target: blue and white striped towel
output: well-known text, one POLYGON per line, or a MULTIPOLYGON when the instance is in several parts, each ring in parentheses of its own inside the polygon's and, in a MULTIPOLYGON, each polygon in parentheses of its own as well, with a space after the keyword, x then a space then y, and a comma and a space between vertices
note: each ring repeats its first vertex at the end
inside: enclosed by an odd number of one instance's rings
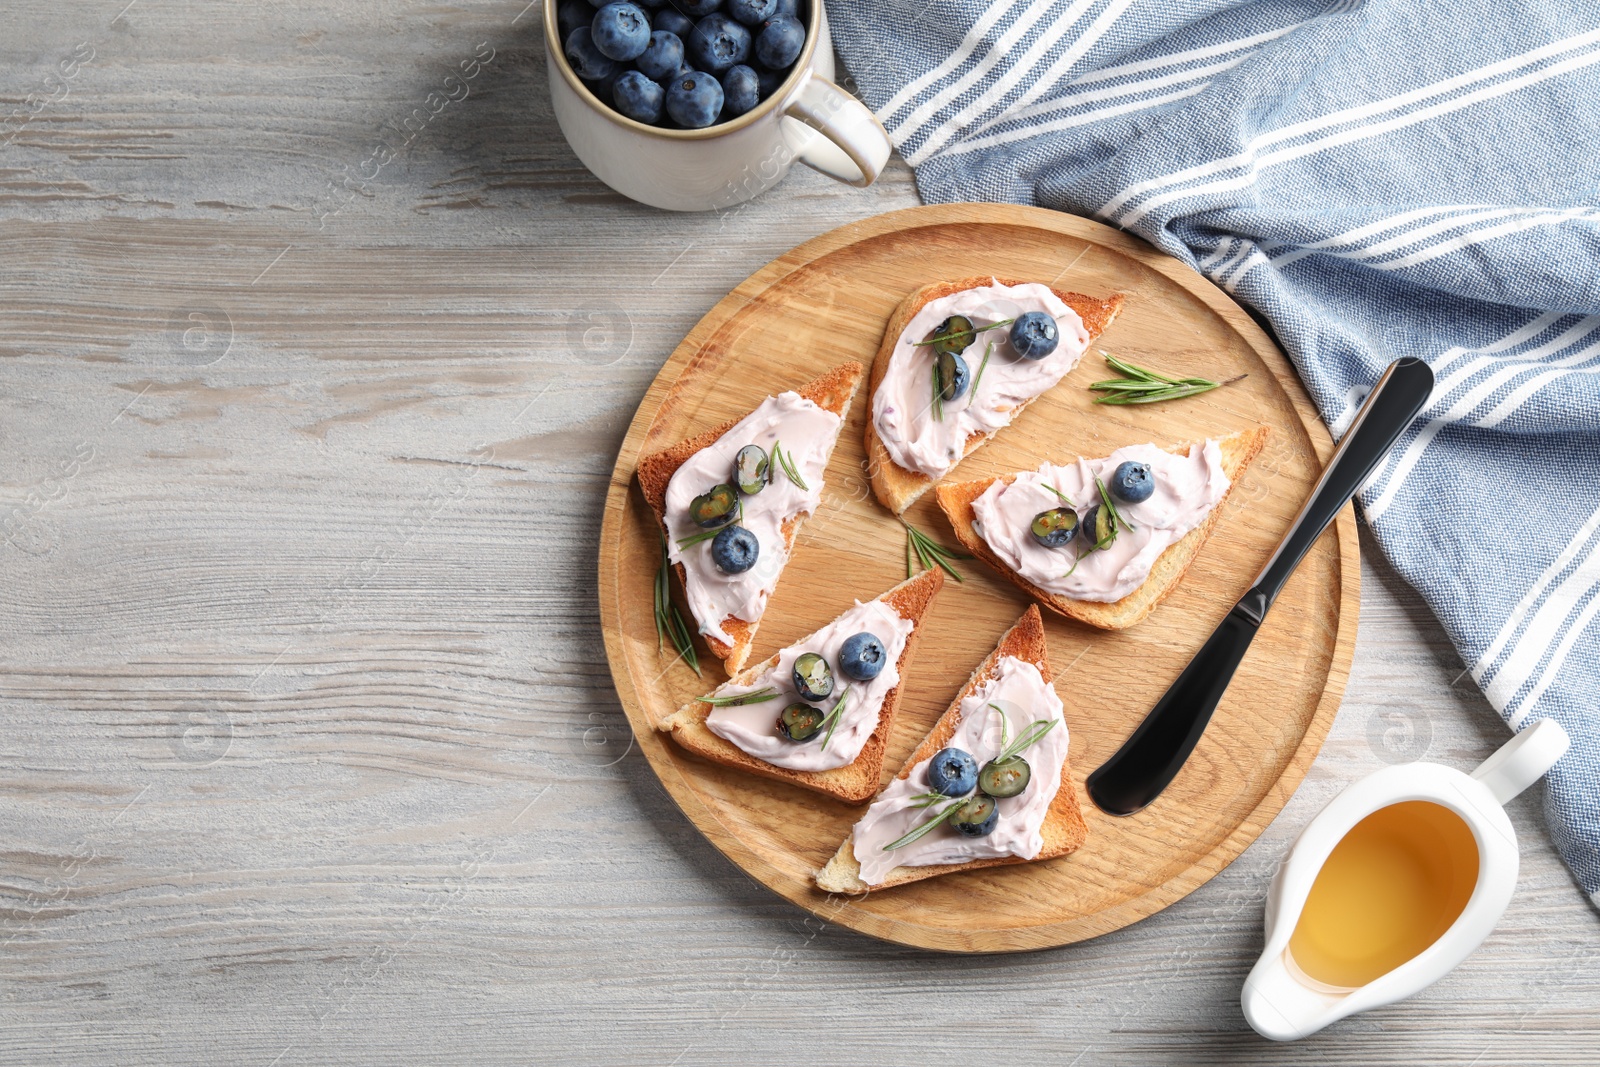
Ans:
POLYGON ((1139 234, 1200 271, 1269 319, 1337 435, 1389 360, 1412 355, 1432 364, 1439 382, 1430 404, 1359 498, 1380 546, 1437 613, 1479 686, 1514 729, 1548 716, 1565 725, 1574 746, 1548 778, 1547 813, 1557 845, 1585 891, 1600 905, 1600 391, 1600 10, 1592 0, 901 0, 826 0, 840 54, 932 201, 983 200, 1035 203, 1101 219, 1139 234))

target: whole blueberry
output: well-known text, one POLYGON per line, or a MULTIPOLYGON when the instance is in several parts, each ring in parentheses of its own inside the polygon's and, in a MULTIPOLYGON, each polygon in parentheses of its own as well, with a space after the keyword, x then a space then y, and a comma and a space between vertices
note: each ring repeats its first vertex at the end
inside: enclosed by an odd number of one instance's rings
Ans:
POLYGON ((1150 498, 1154 491, 1155 486, 1152 468, 1146 463, 1127 461, 1119 465, 1114 472, 1108 484, 1109 491, 1118 498, 1131 504, 1142 502, 1150 498))
POLYGON ((1059 334, 1055 320, 1043 311, 1032 311, 1019 316, 1009 330, 1009 340, 1014 350, 1028 360, 1040 360, 1052 353, 1057 347, 1059 334))
POLYGON ((588 26, 592 21, 595 9, 584 0, 560 0, 557 11, 560 39, 564 41, 569 37, 572 31, 580 26, 588 26))
POLYGON ((716 12, 721 6, 723 0, 674 0, 674 6, 692 18, 699 19, 716 12))
POLYGON ((977 787, 978 767, 973 756, 963 750, 951 747, 939 751, 930 760, 927 771, 928 784, 931 790, 949 796, 960 796, 971 792, 977 787))
POLYGON ((761 98, 759 87, 759 78, 756 71, 747 65, 739 64, 728 69, 721 80, 725 98, 725 108, 729 117, 741 115, 756 107, 761 98))
POLYGON ((773 94, 789 75, 790 69, 774 71, 758 64, 755 68, 759 81, 759 90, 761 98, 765 99, 773 94))
POLYGON ((675 76, 684 67, 684 50, 682 42, 678 35, 668 31, 658 30, 651 33, 649 46, 635 60, 638 70, 650 79, 663 83, 675 76))
POLYGON ((594 44, 590 27, 581 25, 567 37, 564 49, 568 61, 579 78, 590 81, 599 81, 612 75, 616 69, 616 62, 604 55, 594 44))
POLYGON ((730 17, 747 26, 756 26, 775 14, 778 0, 727 0, 725 10, 730 17))
POLYGON ((846 639, 839 654, 839 666, 842 673, 855 680, 865 682, 873 680, 880 674, 887 661, 886 649, 881 641, 870 632, 860 632, 846 639))
POLYGON ((804 48, 806 37, 805 27, 799 20, 791 16, 776 16, 765 21, 755 41, 755 56, 762 65, 775 70, 786 67, 793 63, 804 48))
POLYGON ((743 573, 753 567, 759 556, 759 540, 748 530, 735 524, 721 530, 712 541, 712 559, 718 569, 729 574, 743 573))
POLYGON ((671 6, 665 6, 656 11, 652 17, 652 25, 655 30, 673 33, 681 39, 686 38, 694 26, 694 21, 671 6))
POLYGON ((642 8, 631 2, 609 3, 597 12, 591 25, 591 33, 594 44, 608 58, 621 62, 633 61, 649 46, 651 34, 650 18, 642 8))
POLYGON ((723 106, 723 90, 716 77, 703 71, 695 70, 675 78, 667 87, 665 108, 669 117, 680 126, 686 128, 704 128, 716 122, 723 106))
POLYGON ((613 86, 613 100, 616 110, 624 116, 639 122, 649 124, 656 124, 662 115, 665 91, 658 83, 636 69, 623 72, 613 86))
POLYGON ((697 69, 719 74, 732 66, 743 62, 750 54, 752 40, 750 30, 725 15, 719 13, 707 16, 699 21, 686 42, 691 60, 697 69))

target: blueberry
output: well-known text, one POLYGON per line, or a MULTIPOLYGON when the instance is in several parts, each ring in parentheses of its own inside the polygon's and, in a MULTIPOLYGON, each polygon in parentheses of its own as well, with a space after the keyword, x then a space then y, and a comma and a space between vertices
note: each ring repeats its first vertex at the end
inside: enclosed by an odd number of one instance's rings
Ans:
POLYGON ((759 81, 759 90, 761 98, 765 99, 773 94, 788 77, 792 68, 776 71, 770 70, 758 64, 755 68, 759 81))
POLYGON ((650 34, 649 46, 635 60, 638 71, 647 77, 663 84, 677 74, 684 65, 684 49, 682 41, 678 35, 669 31, 657 30, 650 34))
POLYGON ((792 683, 798 694, 805 700, 818 701, 828 698, 834 692, 834 678, 826 660, 819 654, 807 652, 797 657, 792 668, 792 683))
POLYGON ((949 796, 961 796, 973 791, 977 784, 978 768, 974 757, 965 751, 954 747, 943 749, 934 755, 928 764, 927 777, 930 790, 949 796))
POLYGON ((746 26, 756 26, 776 14, 777 0, 727 0, 725 9, 728 15, 746 26))
POLYGON ((564 48, 568 61, 579 78, 590 81, 600 81, 615 73, 617 63, 600 52, 593 42, 590 26, 579 26, 567 37, 564 48))
POLYGON ((652 23, 655 30, 673 33, 681 39, 685 38, 692 30, 694 26, 694 21, 674 8, 668 6, 661 8, 655 12, 652 18, 652 23))
POLYGON ((1154 479, 1151 467, 1145 463, 1129 461, 1119 464, 1108 483, 1108 490, 1119 499, 1131 504, 1144 501, 1150 498, 1154 491, 1154 479))
POLYGON ((777 0, 773 14, 787 16, 796 18, 800 18, 800 0, 777 0))
POLYGON ((1033 311, 1019 316, 1009 329, 1009 341, 1018 354, 1029 360, 1040 360, 1052 353, 1057 347, 1059 334, 1055 320, 1045 312, 1033 311))
POLYGON ((683 128, 704 128, 716 122, 723 105, 723 90, 716 78, 711 74, 695 70, 674 79, 666 91, 666 113, 683 128))
POLYGON ((869 631, 850 636, 843 644, 839 656, 839 668, 847 677, 864 682, 871 681, 880 674, 887 661, 886 649, 881 641, 869 631))
POLYGON ((621 62, 632 61, 647 49, 651 39, 650 18, 643 9, 631 2, 609 3, 597 12, 591 25, 591 35, 595 46, 608 58, 621 62))
POLYGON ((584 0, 560 0, 558 7, 558 27, 561 40, 565 41, 575 29, 581 26, 589 26, 594 16, 594 8, 584 0))
POLYGON ((1052 548, 1066 547, 1078 532, 1079 520, 1075 511, 1069 507, 1061 507, 1038 513, 1030 524, 1030 531, 1034 540, 1043 547, 1052 548))
POLYGON ((758 60, 762 65, 775 70, 788 66, 795 61, 803 49, 806 39, 805 27, 799 20, 791 16, 775 16, 764 23, 756 40, 755 53, 758 60))
POLYGON ((1082 537, 1092 546, 1098 546, 1103 539, 1108 543, 1113 534, 1114 524, 1108 512, 1098 503, 1093 505, 1085 512, 1080 521, 1079 528, 1082 537))
POLYGON ((966 393, 970 380, 970 369, 962 356, 951 352, 942 352, 935 357, 935 368, 941 401, 947 402, 954 401, 966 393))
POLYGON ((723 76, 721 81, 725 98, 725 108, 729 117, 734 117, 745 113, 756 107, 760 101, 759 78, 755 70, 746 65, 739 64, 730 68, 723 76))
POLYGON ((743 573, 753 567, 759 557, 759 541, 748 529, 735 525, 730 525, 719 532, 712 542, 712 558, 718 569, 729 574, 743 573))
POLYGON ((992 833, 998 822, 998 805, 992 797, 980 794, 971 798, 959 808, 951 818, 950 824, 959 834, 969 837, 981 837, 992 833))
POLYGON ((687 15, 696 19, 702 18, 718 10, 721 6, 722 0, 674 0, 674 6, 687 15))
POLYGON ((697 69, 719 74, 734 65, 744 62, 751 50, 751 31, 723 14, 712 14, 699 21, 687 41, 690 58, 697 69))
POLYGON ((651 124, 658 122, 662 114, 665 91, 658 83, 636 69, 622 73, 613 86, 613 99, 616 110, 626 117, 642 123, 651 124))

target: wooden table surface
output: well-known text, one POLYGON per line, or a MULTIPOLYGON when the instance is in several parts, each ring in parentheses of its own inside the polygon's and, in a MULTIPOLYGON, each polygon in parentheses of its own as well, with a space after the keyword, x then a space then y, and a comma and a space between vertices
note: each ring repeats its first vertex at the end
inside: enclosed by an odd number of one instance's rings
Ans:
POLYGON ((1430 614, 1365 543, 1360 640, 1344 707, 1308 780, 1266 835, 1214 881, 1167 911, 1114 935, 1064 949, 1010 957, 952 958, 887 946, 809 919, 736 871, 677 814, 630 742, 600 649, 594 542, 609 467, 628 419, 663 358, 716 299, 773 256, 840 223, 918 202, 908 169, 898 164, 865 192, 798 170, 777 193, 721 215, 672 216, 633 206, 592 179, 565 146, 545 99, 538 9, 502 2, 363 4, 317 0, 220 4, 25 0, 7 7, 0 47, 0 754, 0 1062, 20 1064, 599 1063, 899 1064, 994 1050, 1028 1064, 1594 1064, 1600 1020, 1600 924, 1549 846, 1534 793, 1512 805, 1524 855, 1518 894, 1500 928, 1464 967, 1420 996, 1290 1047, 1269 1046, 1246 1028, 1238 988, 1258 950, 1266 879, 1296 831, 1340 786, 1387 763, 1422 757, 1468 767, 1506 736, 1430 614), (398 151, 377 173, 361 165, 380 140, 398 151))

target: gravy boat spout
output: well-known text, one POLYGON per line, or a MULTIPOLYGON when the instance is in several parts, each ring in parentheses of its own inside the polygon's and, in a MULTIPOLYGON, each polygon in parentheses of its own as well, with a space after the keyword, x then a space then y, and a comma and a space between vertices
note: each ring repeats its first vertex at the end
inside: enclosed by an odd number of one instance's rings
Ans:
MULTIPOLYGON (((1275 1041, 1302 1038, 1350 1015, 1399 1001, 1429 986, 1462 962, 1494 929, 1512 897, 1520 862, 1515 834, 1502 806, 1540 778, 1565 753, 1570 739, 1554 720, 1542 720, 1505 744, 1470 775, 1432 762, 1388 767, 1350 786, 1332 800, 1301 832, 1271 883, 1266 903, 1264 951, 1245 982, 1240 999, 1244 1015, 1256 1032, 1275 1041), (1363 850, 1356 875, 1381 881, 1393 862, 1395 877, 1417 879, 1427 860, 1409 864, 1392 831, 1388 838, 1372 836, 1422 810, 1445 821, 1462 842, 1460 857, 1476 850, 1476 865, 1464 862, 1458 871, 1459 913, 1438 912, 1445 929, 1420 948, 1429 935, 1404 912, 1365 912, 1350 865, 1351 849, 1363 850), (1369 922, 1372 929, 1348 929, 1350 945, 1409 938, 1421 951, 1389 948, 1398 963, 1359 984, 1349 977, 1360 969, 1331 964, 1315 954, 1314 933, 1307 931, 1303 948, 1297 932, 1303 918, 1312 919, 1308 899, 1321 923, 1331 914, 1351 928, 1369 922), (1371 833, 1350 833, 1372 815, 1371 833), (1348 836, 1351 842, 1332 865, 1328 862, 1348 836), (1326 866, 1330 880, 1318 884, 1326 866)), ((1414 837, 1432 841, 1449 836, 1418 829, 1414 837)), ((1323 942, 1339 950, 1341 938, 1324 936, 1323 942)))

